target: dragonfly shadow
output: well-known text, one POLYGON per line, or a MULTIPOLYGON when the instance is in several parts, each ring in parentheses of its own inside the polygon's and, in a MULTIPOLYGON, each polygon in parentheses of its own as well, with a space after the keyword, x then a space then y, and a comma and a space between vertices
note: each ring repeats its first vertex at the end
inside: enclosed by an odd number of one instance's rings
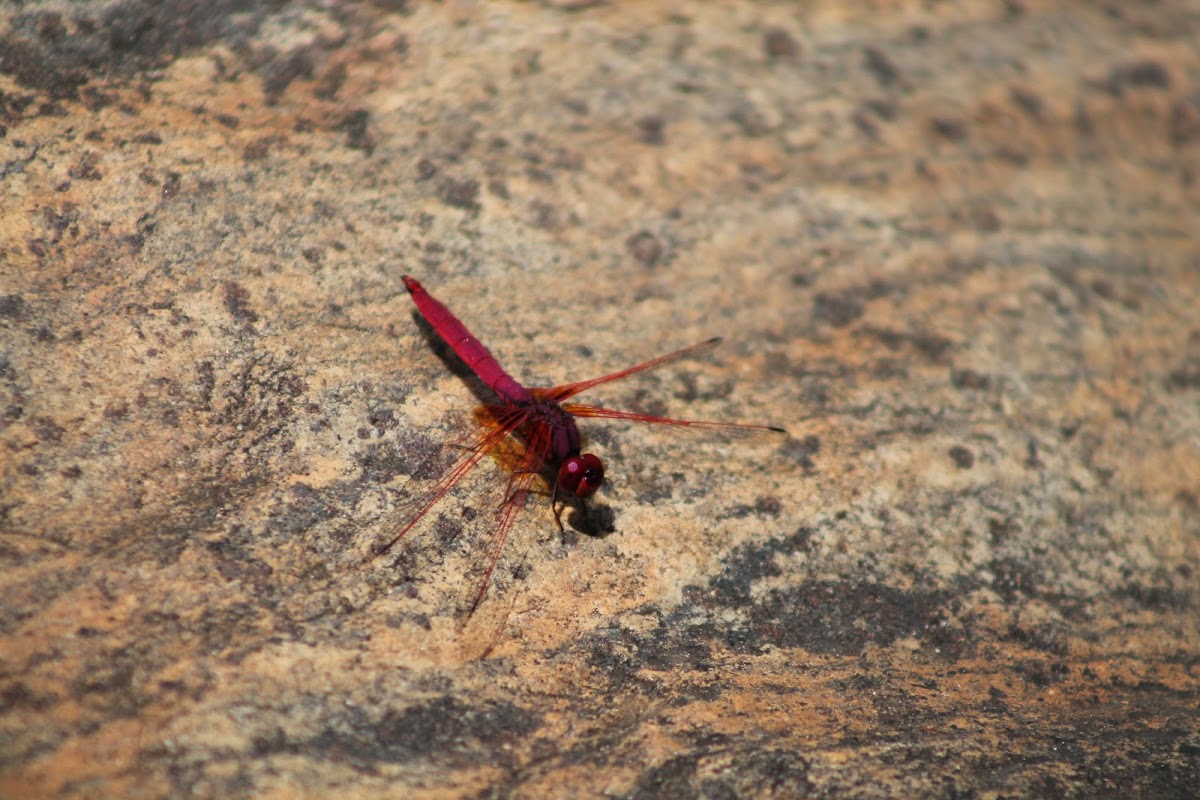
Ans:
POLYGON ((563 515, 565 523, 570 528, 570 532, 564 531, 564 537, 573 537, 577 533, 595 539, 603 539, 616 532, 615 521, 615 513, 611 507, 606 505, 592 505, 585 507, 578 501, 569 505, 569 512, 563 515))

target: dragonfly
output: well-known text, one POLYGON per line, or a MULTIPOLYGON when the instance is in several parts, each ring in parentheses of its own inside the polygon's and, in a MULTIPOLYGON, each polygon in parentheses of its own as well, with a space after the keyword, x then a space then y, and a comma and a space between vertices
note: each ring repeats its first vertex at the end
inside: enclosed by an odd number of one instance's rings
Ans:
POLYGON ((472 615, 485 596, 504 545, 518 515, 540 477, 549 485, 552 507, 559 530, 564 531, 560 515, 568 502, 578 503, 586 517, 586 503, 605 482, 605 467, 598 455, 582 452, 582 438, 575 420, 582 417, 661 424, 678 428, 698 428, 733 434, 787 434, 781 427, 680 419, 576 403, 567 401, 587 390, 696 355, 719 345, 722 338, 713 338, 604 376, 547 388, 526 387, 510 376, 463 322, 410 275, 401 277, 418 310, 433 331, 501 402, 483 405, 476 416, 482 423, 460 448, 461 454, 436 478, 436 483, 414 502, 420 510, 400 522, 375 553, 379 558, 411 532, 444 497, 484 459, 512 440, 523 446, 510 475, 503 499, 496 510, 486 570, 466 616, 472 615))

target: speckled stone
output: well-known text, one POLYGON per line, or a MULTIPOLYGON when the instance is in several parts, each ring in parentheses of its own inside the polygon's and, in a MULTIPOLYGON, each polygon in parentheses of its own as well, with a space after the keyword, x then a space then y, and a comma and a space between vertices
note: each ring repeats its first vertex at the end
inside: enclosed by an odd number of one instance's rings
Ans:
POLYGON ((0 797, 799 797, 1191 797, 1200 782, 1200 14, 1195 2, 1068 4, 1035 1, 935 3, 282 3, 47 0, 5 5, 0 23, 0 797), (412 515, 469 427, 482 390, 418 322, 398 277, 412 273, 469 324, 520 381, 543 386, 599 375, 715 335, 727 341, 711 354, 598 388, 581 399, 646 413, 784 425, 790 436, 741 438, 588 420, 584 430, 610 471, 596 508, 560 534, 541 495, 518 517, 478 612, 465 613, 487 567, 506 460, 484 462, 384 558, 372 551, 412 515))

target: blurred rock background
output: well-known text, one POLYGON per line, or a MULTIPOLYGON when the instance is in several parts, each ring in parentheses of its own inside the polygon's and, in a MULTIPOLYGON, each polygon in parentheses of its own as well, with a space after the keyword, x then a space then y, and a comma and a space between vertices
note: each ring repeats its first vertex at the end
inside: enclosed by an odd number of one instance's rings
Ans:
POLYGON ((1195 3, 444 3, 123 2, 11 3, 0 10, 0 788, 4 797, 459 796, 1191 796, 1200 781, 1200 597, 1200 7, 1195 3), (559 534, 541 497, 517 521, 484 604, 468 619, 461 610, 478 585, 505 473, 487 462, 388 558, 370 559, 469 425, 477 389, 416 323, 400 274, 411 273, 458 313, 522 382, 542 386, 599 375, 714 335, 727 339, 712 355, 602 388, 584 399, 657 414, 785 425, 785 441, 740 441, 595 422, 585 428, 612 481, 600 497, 601 535, 559 534))

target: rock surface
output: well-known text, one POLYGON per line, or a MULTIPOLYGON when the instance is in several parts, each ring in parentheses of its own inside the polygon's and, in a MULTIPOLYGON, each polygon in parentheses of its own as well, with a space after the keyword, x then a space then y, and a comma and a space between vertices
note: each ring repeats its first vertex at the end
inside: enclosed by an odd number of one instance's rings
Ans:
POLYGON ((1188 796, 1200 782, 1200 15, 1197 3, 601 3, 295 4, 121 1, 6 5, 0 25, 0 789, 3 797, 460 796, 1188 796), (408 514, 470 420, 478 389, 414 319, 399 275, 411 272, 461 316, 520 380, 545 385, 591 377, 718 334, 727 342, 711 355, 599 388, 585 399, 645 412, 785 425, 789 438, 740 440, 589 420, 586 430, 610 469, 591 535, 557 531, 541 497, 520 515, 477 614, 462 611, 479 585, 504 468, 488 461, 384 559, 369 554, 408 514))

